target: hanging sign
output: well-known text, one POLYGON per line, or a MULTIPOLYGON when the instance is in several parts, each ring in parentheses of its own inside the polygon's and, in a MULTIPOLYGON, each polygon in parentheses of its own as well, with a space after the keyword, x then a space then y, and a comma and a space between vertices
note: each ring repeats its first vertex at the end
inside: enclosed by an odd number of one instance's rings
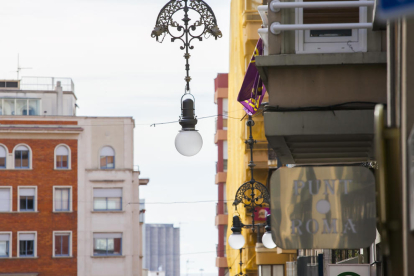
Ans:
POLYGON ((373 173, 367 168, 356 166, 333 166, 331 167, 312 167, 280 168, 272 174, 270 186, 271 200, 271 221, 273 237, 279 248, 286 249, 322 249, 326 248, 335 249, 351 249, 368 247, 374 242, 376 235, 375 179, 373 173))

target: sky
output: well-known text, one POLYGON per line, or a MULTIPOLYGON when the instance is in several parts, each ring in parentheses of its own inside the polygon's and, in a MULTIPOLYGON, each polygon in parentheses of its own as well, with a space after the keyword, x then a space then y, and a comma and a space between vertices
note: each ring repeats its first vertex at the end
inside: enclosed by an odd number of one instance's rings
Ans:
MULTIPOLYGON (((149 184, 140 188, 140 197, 146 200, 146 223, 172 223, 181 229, 181 275, 217 275, 215 264, 217 237, 217 230, 214 224, 217 195, 217 186, 214 181, 217 150, 214 142, 215 118, 199 120, 197 127, 205 142, 199 154, 193 157, 183 157, 175 150, 174 139, 180 128, 178 123, 149 127, 153 123, 176 121, 180 114, 180 98, 184 91, 185 63, 180 42, 173 43, 166 37, 162 45, 149 36, 155 24, 158 13, 167 0, 12 0, 1 0, 0 18, 1 48, 0 55, 0 79, 16 79, 17 58, 20 54, 20 66, 30 68, 21 70, 21 76, 68 77, 73 79, 79 108, 77 112, 81 116, 131 116, 135 119, 134 144, 134 163, 140 167, 141 177, 150 178, 149 184), (174 202, 189 202, 210 201, 202 203, 160 204, 174 202)), ((229 52, 229 28, 230 0, 208 0, 209 4, 215 13, 223 37, 217 40, 211 38, 195 42, 190 61, 191 91, 196 99, 196 115, 200 117, 218 114, 214 100, 214 79, 218 74, 228 72, 229 52)))

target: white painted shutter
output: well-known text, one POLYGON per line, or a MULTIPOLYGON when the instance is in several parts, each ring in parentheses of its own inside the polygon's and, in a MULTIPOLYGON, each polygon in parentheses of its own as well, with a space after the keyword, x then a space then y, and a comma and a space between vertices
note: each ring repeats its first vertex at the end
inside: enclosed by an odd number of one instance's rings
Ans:
POLYGON ((10 189, 8 188, 2 188, 4 189, 0 189, 0 211, 3 212, 10 212, 10 199, 11 201, 10 193, 10 189))
POLYGON ((94 189, 94 197, 122 197, 122 189, 118 188, 114 189, 94 189))
POLYGON ((35 189, 33 188, 20 188, 19 193, 20 196, 35 196, 35 189))
POLYGON ((122 233, 94 233, 93 237, 96 238, 122 238, 122 233))

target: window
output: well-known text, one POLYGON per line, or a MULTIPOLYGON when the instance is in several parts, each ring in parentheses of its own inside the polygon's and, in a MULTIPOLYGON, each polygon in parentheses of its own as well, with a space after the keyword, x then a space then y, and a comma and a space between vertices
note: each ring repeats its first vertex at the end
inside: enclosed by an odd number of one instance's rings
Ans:
POLYGON ((97 211, 121 211, 122 209, 122 189, 120 188, 106 189, 99 189, 99 188, 93 190, 94 200, 94 210, 97 211))
POLYGON ((53 256, 56 257, 67 257, 72 256, 72 251, 71 247, 72 239, 71 231, 66 232, 62 231, 54 231, 54 239, 53 244, 54 242, 54 247, 53 256))
MULTIPOLYGON (((353 52, 367 52, 367 29, 342 29, 340 30, 314 30, 296 31, 296 53, 330 53, 353 52)), ((367 7, 357 8, 327 8, 297 9, 298 11, 296 15, 296 24, 312 24, 347 23, 367 23, 367 7)), ((312 0, 297 0, 300 1, 307 2, 312 0)))
POLYGON ((283 276, 284 274, 284 265, 260 265, 259 268, 259 276, 283 276))
POLYGON ((18 237, 19 241, 18 246, 18 257, 35 257, 36 255, 35 243, 36 239, 36 234, 34 233, 28 233, 24 232, 26 233, 18 233, 18 237))
POLYGON ((0 232, 0 258, 9 257, 11 257, 10 251, 11 247, 11 233, 8 233, 0 232))
POLYGON ((122 255, 122 233, 94 233, 93 237, 94 239, 94 256, 107 256, 122 255))
POLYGON ((16 147, 14 152, 15 160, 15 168, 30 168, 30 152, 29 148, 23 145, 21 145, 16 147))
POLYGON ((0 212, 11 212, 12 210, 12 188, 10 187, 0 187, 0 212))
POLYGON ((30 212, 37 211, 36 208, 36 188, 19 188, 19 211, 22 212, 30 212))
POLYGON ((5 147, 0 145, 0 168, 6 168, 6 163, 7 151, 5 147))
POLYGON ((115 167, 115 153, 113 149, 113 148, 107 146, 103 148, 102 147, 100 154, 100 168, 103 169, 114 169, 115 167))
POLYGON ((54 211, 60 212, 63 211, 71 211, 71 188, 69 187, 54 187, 54 211))
POLYGON ((55 169, 69 169, 70 167, 70 152, 68 147, 64 145, 60 145, 56 148, 55 153, 55 169))
POLYGON ((10 115, 31 116, 40 115, 40 100, 38 99, 0 99, 0 115, 10 115))

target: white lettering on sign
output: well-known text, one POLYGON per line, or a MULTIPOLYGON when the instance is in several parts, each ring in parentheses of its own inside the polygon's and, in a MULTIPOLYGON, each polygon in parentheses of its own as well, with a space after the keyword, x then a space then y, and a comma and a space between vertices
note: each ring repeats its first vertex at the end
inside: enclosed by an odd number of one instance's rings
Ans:
POLYGON ((354 225, 351 219, 348 219, 346 224, 344 225, 344 229, 343 233, 347 233, 348 230, 350 230, 354 233, 357 233, 355 227, 355 223, 354 225))
MULTIPOLYGON (((331 219, 331 221, 330 226, 326 219, 323 219, 323 225, 322 234, 337 234, 337 219, 331 219)), ((306 223, 306 228, 305 226, 306 231, 310 234, 316 234, 319 230, 319 224, 317 220, 315 219, 309 219, 306 223)), ((303 225, 302 221, 298 219, 292 219, 291 222, 291 234, 295 234, 302 235, 303 233, 301 229, 303 225)), ((351 219, 347 219, 345 223, 343 223, 344 225, 342 233, 345 234, 349 233, 348 232, 348 231, 352 231, 352 233, 357 233, 355 226, 351 219)))
POLYGON ((331 221, 331 225, 330 227, 326 219, 323 219, 323 225, 324 223, 323 230, 322 234, 330 234, 332 229, 333 232, 331 233, 337 234, 337 229, 336 225, 337 219, 332 219, 331 221))
POLYGON ((317 233, 319 229, 319 225, 317 221, 314 219, 310 219, 306 224, 306 229, 308 233, 312 233, 313 234, 317 233), (311 231, 311 227, 312 225, 312 229, 311 231))
MULTIPOLYGON (((344 194, 348 194, 349 190, 349 184, 352 183, 352 180, 342 179, 325 179, 324 181, 323 179, 324 187, 324 193, 325 195, 329 194, 329 191, 333 196, 335 193, 335 189, 338 189, 338 193, 341 192, 340 189, 339 184, 343 184, 343 190, 344 194), (338 183, 338 185, 334 184, 338 183)), ((306 181, 298 180, 294 180, 294 184, 293 187, 294 191, 294 195, 300 195, 301 190, 305 188, 308 185, 309 194, 314 195, 318 194, 320 190, 322 181, 320 180, 310 180, 306 181), (316 188, 315 186, 316 183, 316 188)))

